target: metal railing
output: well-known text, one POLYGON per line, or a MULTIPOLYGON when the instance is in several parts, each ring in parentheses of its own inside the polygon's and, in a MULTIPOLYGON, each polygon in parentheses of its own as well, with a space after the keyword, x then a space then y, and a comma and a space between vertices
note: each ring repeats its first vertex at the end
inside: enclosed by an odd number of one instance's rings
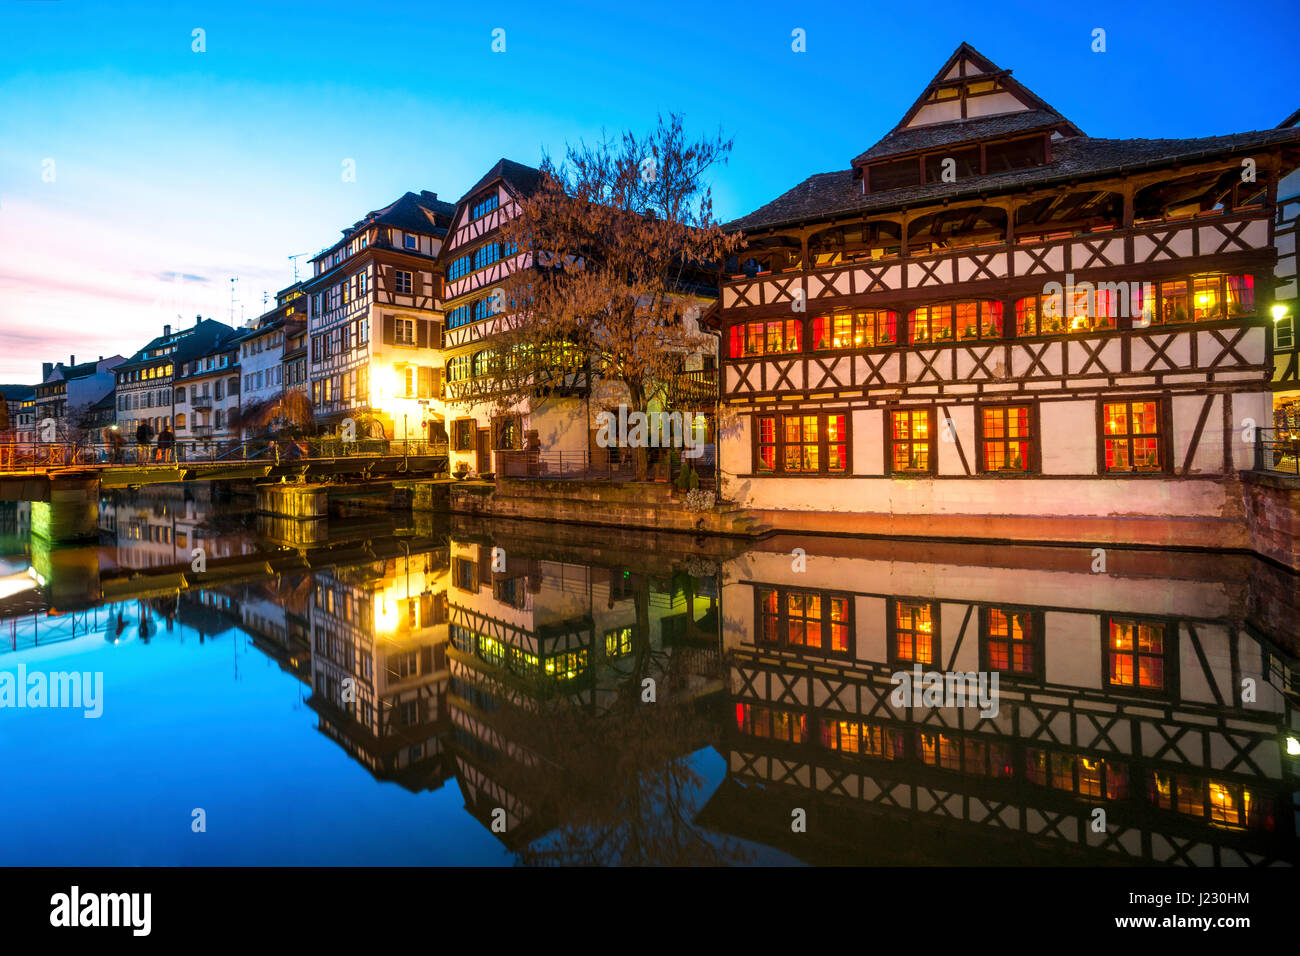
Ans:
POLYGON ((1280 431, 1276 429, 1258 429, 1256 435, 1255 462, 1255 470, 1300 476, 1300 437, 1291 437, 1292 433, 1280 431))
POLYGON ((210 463, 308 461, 385 457, 447 457, 448 443, 418 440, 360 439, 350 442, 331 436, 290 440, 265 438, 200 440, 180 439, 169 445, 128 441, 117 443, 89 442, 58 442, 0 443, 0 472, 38 472, 56 468, 129 466, 140 467, 210 463))

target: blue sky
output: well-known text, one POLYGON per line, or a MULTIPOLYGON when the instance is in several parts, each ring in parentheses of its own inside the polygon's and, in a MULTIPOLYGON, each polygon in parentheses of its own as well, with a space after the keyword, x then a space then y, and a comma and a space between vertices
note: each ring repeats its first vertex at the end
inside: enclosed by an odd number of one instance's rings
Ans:
POLYGON ((0 0, 0 381, 35 381, 41 361, 132 352, 178 315, 228 319, 232 276, 236 276, 244 319, 262 312, 263 296, 293 280, 289 255, 319 252, 353 221, 409 190, 428 189, 454 201, 501 155, 531 164, 579 139, 652 126, 658 112, 681 111, 693 133, 721 130, 736 141, 731 161, 715 178, 716 210, 723 220, 744 214, 813 173, 842 167, 892 126, 960 41, 969 42, 1095 137, 1189 137, 1272 127, 1298 107, 1294 42, 1300 10, 1295 2, 1138 4, 961 3, 885 4, 666 3, 474 4, 339 3, 97 4, 60 0, 0 0), (807 53, 791 52, 793 29, 806 30, 807 53), (1106 53, 1091 52, 1092 30, 1106 29, 1106 53), (492 53, 492 30, 505 29, 506 52, 492 53), (206 53, 192 52, 194 29, 205 30, 206 53), (356 160, 356 182, 342 181, 345 159, 356 160))

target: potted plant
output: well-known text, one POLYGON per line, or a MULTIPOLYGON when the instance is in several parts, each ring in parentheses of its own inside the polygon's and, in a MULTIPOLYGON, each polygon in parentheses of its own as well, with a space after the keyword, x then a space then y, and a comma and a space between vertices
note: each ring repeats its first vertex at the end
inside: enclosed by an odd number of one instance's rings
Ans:
POLYGON ((468 463, 464 461, 459 461, 453 473, 455 478, 462 481, 468 478, 469 471, 468 463))

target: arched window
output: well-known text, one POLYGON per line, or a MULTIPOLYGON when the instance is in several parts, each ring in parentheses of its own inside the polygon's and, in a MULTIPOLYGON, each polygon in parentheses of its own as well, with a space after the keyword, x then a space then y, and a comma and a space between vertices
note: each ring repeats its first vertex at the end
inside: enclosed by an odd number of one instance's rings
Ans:
POLYGON ((472 364, 472 375, 477 378, 485 376, 488 374, 491 358, 491 354, 490 350, 484 350, 474 354, 472 364))

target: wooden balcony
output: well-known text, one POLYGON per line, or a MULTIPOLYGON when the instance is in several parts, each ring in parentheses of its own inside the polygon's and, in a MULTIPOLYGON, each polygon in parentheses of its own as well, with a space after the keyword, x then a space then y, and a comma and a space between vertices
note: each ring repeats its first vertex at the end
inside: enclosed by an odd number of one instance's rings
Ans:
POLYGON ((874 298, 921 299, 938 294, 950 294, 957 284, 974 296, 991 293, 1015 280, 1062 281, 1068 272, 1081 278, 1107 270, 1149 265, 1152 275, 1182 261, 1240 253, 1266 256, 1270 249, 1270 212, 1262 207, 1228 213, 1139 224, 1131 228, 1064 236, 1047 241, 1014 244, 1005 242, 956 248, 936 254, 885 258, 830 267, 730 279, 721 286, 721 307, 742 314, 792 315, 798 293, 803 290, 807 316, 846 303, 837 300, 856 298, 865 305, 874 298), (980 292, 985 282, 990 293, 980 292))
POLYGON ((670 384, 668 391, 668 404, 670 408, 709 409, 714 408, 718 395, 718 369, 703 369, 679 372, 670 384))

